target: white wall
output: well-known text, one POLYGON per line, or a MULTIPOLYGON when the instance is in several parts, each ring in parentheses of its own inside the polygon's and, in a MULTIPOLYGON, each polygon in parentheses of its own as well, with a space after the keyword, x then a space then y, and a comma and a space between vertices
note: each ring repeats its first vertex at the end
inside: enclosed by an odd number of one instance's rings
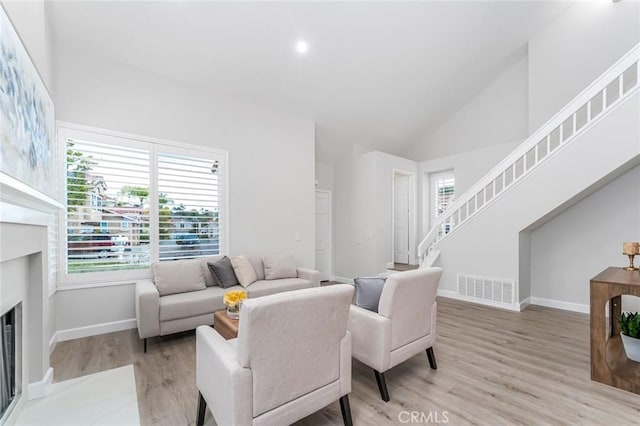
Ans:
POLYGON ((621 255, 622 241, 640 241, 640 167, 636 167, 546 223, 531 232, 531 297, 549 299, 585 305, 589 305, 589 280, 609 266, 627 266, 628 258, 621 255))
POLYGON ((376 250, 373 231, 375 217, 370 213, 375 207, 375 196, 374 187, 370 184, 375 178, 375 169, 372 155, 367 149, 359 145, 353 145, 346 148, 334 165, 334 253, 334 274, 339 277, 350 278, 372 274, 375 270, 376 250))
POLYGON ((640 3, 636 1, 623 1, 615 3, 610 1, 592 1, 588 2, 577 2, 529 41, 529 129, 531 133, 543 124, 635 45, 640 41, 640 3))
POLYGON ((393 217, 394 197, 393 193, 394 185, 394 171, 398 170, 412 174, 410 179, 411 191, 409 203, 412 214, 409 225, 409 248, 409 259, 411 264, 417 264, 417 245, 416 232, 418 224, 418 186, 417 182, 418 174, 418 167, 417 162, 382 152, 376 151, 372 153, 375 164, 375 182, 369 183, 375 185, 375 208, 369 213, 375 216, 375 226, 374 235, 376 243, 376 257, 375 270, 370 273, 375 274, 385 271, 387 263, 394 263, 393 249, 394 245, 393 229, 394 225, 393 217))
POLYGON ((35 0, 33 1, 4 1, 0 2, 4 8, 13 24, 45 84, 51 94, 52 86, 53 74, 51 54, 51 38, 48 21, 45 14, 45 3, 41 0, 35 0))
MULTIPOLYGON (((534 283, 523 281, 519 283, 521 275, 530 270, 525 261, 532 261, 532 256, 521 256, 521 242, 521 233, 532 229, 575 203, 577 196, 586 196, 602 185, 602 180, 615 174, 631 162, 640 160, 640 128, 637 124, 640 113, 640 95, 635 94, 571 143, 560 148, 547 160, 510 189, 496 197, 492 203, 436 245, 442 252, 439 261, 444 270, 440 288, 456 293, 456 274, 462 273, 485 277, 513 280, 520 284, 520 302, 524 301, 533 291, 534 283)), ((572 228, 573 232, 556 232, 545 248, 550 250, 554 244, 562 246, 566 240, 576 238, 576 232, 588 234, 594 232, 590 226, 583 224, 572 228)), ((566 268, 562 262, 571 256, 580 257, 580 251, 590 250, 589 244, 599 244, 594 241, 579 248, 576 253, 564 253, 552 273, 559 274, 566 268)), ((596 225, 602 227, 613 226, 620 227, 625 225, 607 219, 596 225)), ((525 248, 525 255, 530 249, 525 248)))
POLYGON ((468 189, 485 175, 519 145, 520 140, 488 147, 425 161, 419 163, 419 175, 421 200, 419 212, 420 237, 418 244, 430 229, 430 217, 432 194, 430 186, 430 174, 453 169, 455 176, 455 185, 456 197, 461 197, 468 189))
MULTIPOLYGON (((349 151, 342 154, 334 167, 334 262, 334 272, 336 276, 346 278, 376 275, 386 270, 387 263, 393 262, 392 249, 393 170, 398 169, 417 174, 417 162, 378 151, 370 151, 359 145, 349 146, 349 151)), ((416 206, 417 200, 417 190, 414 190, 412 201, 416 206)), ((414 240, 410 242, 414 252, 418 241, 414 240)), ((412 226, 416 227, 417 219, 413 219, 412 226)))
POLYGON ((319 189, 329 190, 333 190, 334 184, 334 179, 333 164, 329 163, 320 162, 316 161, 315 166, 316 188, 319 189))
MULTIPOLYGON (((229 150, 229 229, 231 253, 292 253, 302 267, 315 267, 314 123, 275 111, 221 97, 167 78, 56 45, 54 65, 57 115, 59 120, 229 150), (298 232, 301 240, 295 240, 298 232)), ((135 317, 132 289, 118 286, 92 291, 62 291, 57 293, 58 330, 106 322, 126 320, 135 317)))
POLYGON ((518 140, 524 140, 527 136, 527 95, 528 69, 526 52, 522 52, 518 60, 497 77, 491 84, 474 97, 463 107, 434 131, 424 137, 422 141, 415 146, 407 153, 407 157, 417 160, 424 160, 436 158, 518 140))
MULTIPOLYGON (((45 11, 45 1, 31 1, 27 2, 9 1, 1 1, 1 5, 5 10, 24 45, 50 94, 53 98, 55 105, 55 97, 53 93, 53 73, 52 50, 52 40, 48 22, 45 11)), ((50 339, 56 331, 55 314, 53 295, 44 302, 47 306, 46 313, 48 317, 47 328, 43 333, 50 339)), ((55 288, 55 276, 49 274, 48 288, 55 288)))

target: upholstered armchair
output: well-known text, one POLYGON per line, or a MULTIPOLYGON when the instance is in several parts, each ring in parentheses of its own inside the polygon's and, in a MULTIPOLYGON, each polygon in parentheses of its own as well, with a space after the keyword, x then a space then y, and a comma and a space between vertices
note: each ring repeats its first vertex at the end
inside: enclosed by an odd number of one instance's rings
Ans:
POLYGON ((436 293, 442 272, 441 268, 427 268, 393 274, 389 276, 382 290, 377 313, 357 306, 351 306, 348 329, 352 334, 353 357, 373 369, 382 399, 386 402, 390 400, 384 373, 388 370, 421 352, 426 350, 431 369, 437 368, 433 346, 436 336, 436 314, 437 310, 436 293))
POLYGON ((322 288, 305 289, 245 300, 240 313, 238 338, 227 341, 211 327, 201 326, 196 329, 196 379, 199 395, 197 425, 203 425, 207 404, 218 425, 281 425, 290 424, 311 414, 339 399, 345 425, 352 425, 348 396, 351 390, 351 337, 347 325, 353 290, 351 285, 335 285, 322 288))

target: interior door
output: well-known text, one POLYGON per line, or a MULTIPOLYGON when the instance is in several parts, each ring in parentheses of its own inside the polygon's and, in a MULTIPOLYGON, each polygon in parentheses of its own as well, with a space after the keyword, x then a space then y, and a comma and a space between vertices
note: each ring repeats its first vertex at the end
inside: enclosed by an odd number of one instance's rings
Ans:
POLYGON ((398 263, 409 264, 409 176, 397 174, 394 177, 394 262, 398 263))
POLYGON ((316 269, 320 272, 322 281, 331 279, 332 271, 332 264, 331 241, 332 232, 331 225, 331 194, 327 191, 316 191, 316 269))

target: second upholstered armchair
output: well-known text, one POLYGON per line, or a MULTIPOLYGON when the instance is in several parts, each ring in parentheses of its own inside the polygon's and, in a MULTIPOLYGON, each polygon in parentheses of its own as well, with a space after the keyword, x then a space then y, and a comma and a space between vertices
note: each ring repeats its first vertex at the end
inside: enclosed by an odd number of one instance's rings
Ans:
POLYGON ((384 372, 419 353, 426 351, 431 368, 437 368, 433 346, 436 335, 436 313, 437 309, 436 294, 442 272, 442 268, 426 268, 390 275, 384 285, 379 302, 377 313, 357 306, 351 306, 348 328, 352 336, 352 353, 354 358, 372 368, 375 374, 381 396, 384 401, 390 401, 384 372))
POLYGON ((345 425, 352 425, 348 396, 351 390, 351 339, 347 324, 353 289, 350 285, 335 285, 327 287, 300 290, 245 300, 240 314, 238 338, 227 341, 211 327, 199 326, 196 332, 196 378, 199 395, 197 425, 203 425, 205 411, 208 404, 218 425, 233 426, 290 424, 338 400, 340 405, 345 425))

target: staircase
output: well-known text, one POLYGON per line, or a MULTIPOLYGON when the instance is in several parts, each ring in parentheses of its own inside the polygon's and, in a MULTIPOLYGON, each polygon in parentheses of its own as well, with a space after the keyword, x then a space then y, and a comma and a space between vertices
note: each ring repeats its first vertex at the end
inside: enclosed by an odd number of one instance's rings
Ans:
POLYGON ((637 45, 532 135, 476 184, 461 196, 440 216, 420 244, 418 250, 422 268, 430 265, 439 254, 439 264, 445 269, 440 286, 442 294, 518 311, 529 296, 529 228, 562 211, 640 162, 640 93, 639 76, 640 45, 637 45))

